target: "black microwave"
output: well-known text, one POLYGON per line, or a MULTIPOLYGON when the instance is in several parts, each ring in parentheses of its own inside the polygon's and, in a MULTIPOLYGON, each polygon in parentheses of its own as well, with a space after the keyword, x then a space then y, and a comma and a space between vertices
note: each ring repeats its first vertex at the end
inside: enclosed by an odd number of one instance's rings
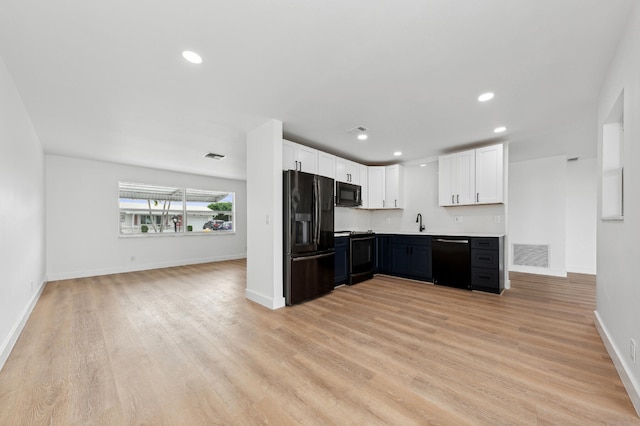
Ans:
POLYGON ((342 182, 336 181, 336 206, 351 207, 357 207, 362 205, 361 190, 361 186, 342 182))

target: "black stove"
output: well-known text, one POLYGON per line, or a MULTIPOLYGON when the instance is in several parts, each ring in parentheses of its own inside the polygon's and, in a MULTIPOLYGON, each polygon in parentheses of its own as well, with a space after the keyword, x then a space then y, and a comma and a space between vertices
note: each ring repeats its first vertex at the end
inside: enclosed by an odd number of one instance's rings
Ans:
POLYGON ((349 279, 348 284, 352 285, 369 279, 373 278, 375 253, 375 235, 373 231, 369 230, 367 231, 350 231, 350 248, 349 252, 350 256, 349 279))

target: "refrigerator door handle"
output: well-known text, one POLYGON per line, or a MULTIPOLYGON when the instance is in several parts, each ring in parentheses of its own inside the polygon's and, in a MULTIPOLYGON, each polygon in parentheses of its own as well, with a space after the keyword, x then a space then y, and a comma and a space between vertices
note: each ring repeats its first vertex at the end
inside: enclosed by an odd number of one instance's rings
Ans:
POLYGON ((314 189, 315 195, 314 199, 315 201, 315 218, 314 243, 317 245, 320 241, 320 234, 321 212, 321 204, 322 198, 321 200, 322 195, 320 189, 320 182, 316 179, 314 179, 314 189))
POLYGON ((329 253, 319 254, 317 255, 300 257, 292 258, 291 261, 293 262, 306 261, 324 258, 332 256, 335 256, 335 252, 331 252, 329 253))

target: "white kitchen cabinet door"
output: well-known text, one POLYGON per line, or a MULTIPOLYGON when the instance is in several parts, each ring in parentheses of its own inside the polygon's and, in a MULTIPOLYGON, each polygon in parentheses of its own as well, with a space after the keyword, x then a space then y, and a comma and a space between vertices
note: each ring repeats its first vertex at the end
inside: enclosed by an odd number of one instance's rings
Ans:
POLYGON ((359 165, 359 176, 361 188, 361 197, 362 201, 361 208, 365 209, 369 207, 368 202, 368 167, 364 165, 359 165))
POLYGON ((316 174, 318 173, 318 150, 301 145, 299 145, 298 152, 298 160, 300 163, 300 168, 299 170, 307 173, 316 174))
POLYGON ((475 203, 475 185, 476 175, 475 150, 469 150, 458 153, 458 166, 457 175, 458 183, 457 188, 456 203, 459 205, 469 205, 475 203))
POLYGON ((482 148, 476 149, 475 160, 475 200, 476 204, 492 204, 504 202, 503 191, 504 193, 504 179, 503 148, 503 144, 499 144, 482 148))
POLYGON ((282 155, 283 153, 283 170, 296 170, 314 174, 318 174, 318 150, 301 145, 287 140, 283 140, 282 155))
POLYGON ((360 184, 359 171, 359 164, 352 161, 348 160, 338 157, 336 157, 336 175, 335 180, 342 182, 358 185, 360 184))
POLYGON ((385 167, 385 197, 384 208, 403 208, 403 197, 402 195, 404 183, 403 179, 404 177, 404 171, 403 166, 398 164, 385 167))
POLYGON ((368 191, 368 209, 380 209, 384 208, 385 192, 385 166, 369 166, 367 169, 368 191))
POLYGON ((439 172, 438 176, 439 192, 439 206, 448 206, 467 205, 475 203, 475 150, 470 150, 439 157, 439 172))
POLYGON ((297 170, 297 161, 296 144, 287 140, 283 140, 282 149, 282 170, 297 170))
POLYGON ((454 188, 455 165, 457 157, 455 153, 439 157, 438 181, 439 191, 439 206, 450 206, 455 205, 455 199, 456 191, 454 188))
POLYGON ((318 153, 318 173, 319 175, 335 179, 336 173, 336 156, 320 151, 318 153))

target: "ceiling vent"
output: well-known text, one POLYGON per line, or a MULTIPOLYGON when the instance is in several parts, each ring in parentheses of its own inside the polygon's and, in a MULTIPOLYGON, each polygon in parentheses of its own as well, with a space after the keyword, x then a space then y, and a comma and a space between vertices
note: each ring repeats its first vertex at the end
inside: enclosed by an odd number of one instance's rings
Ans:
POLYGON ((364 133, 365 133, 369 130, 366 127, 362 126, 358 126, 348 130, 347 129, 347 133, 354 135, 358 135, 364 133))
POLYGON ((225 158, 225 155, 218 154, 214 153, 208 153, 204 155, 205 158, 209 158, 219 160, 225 158))

